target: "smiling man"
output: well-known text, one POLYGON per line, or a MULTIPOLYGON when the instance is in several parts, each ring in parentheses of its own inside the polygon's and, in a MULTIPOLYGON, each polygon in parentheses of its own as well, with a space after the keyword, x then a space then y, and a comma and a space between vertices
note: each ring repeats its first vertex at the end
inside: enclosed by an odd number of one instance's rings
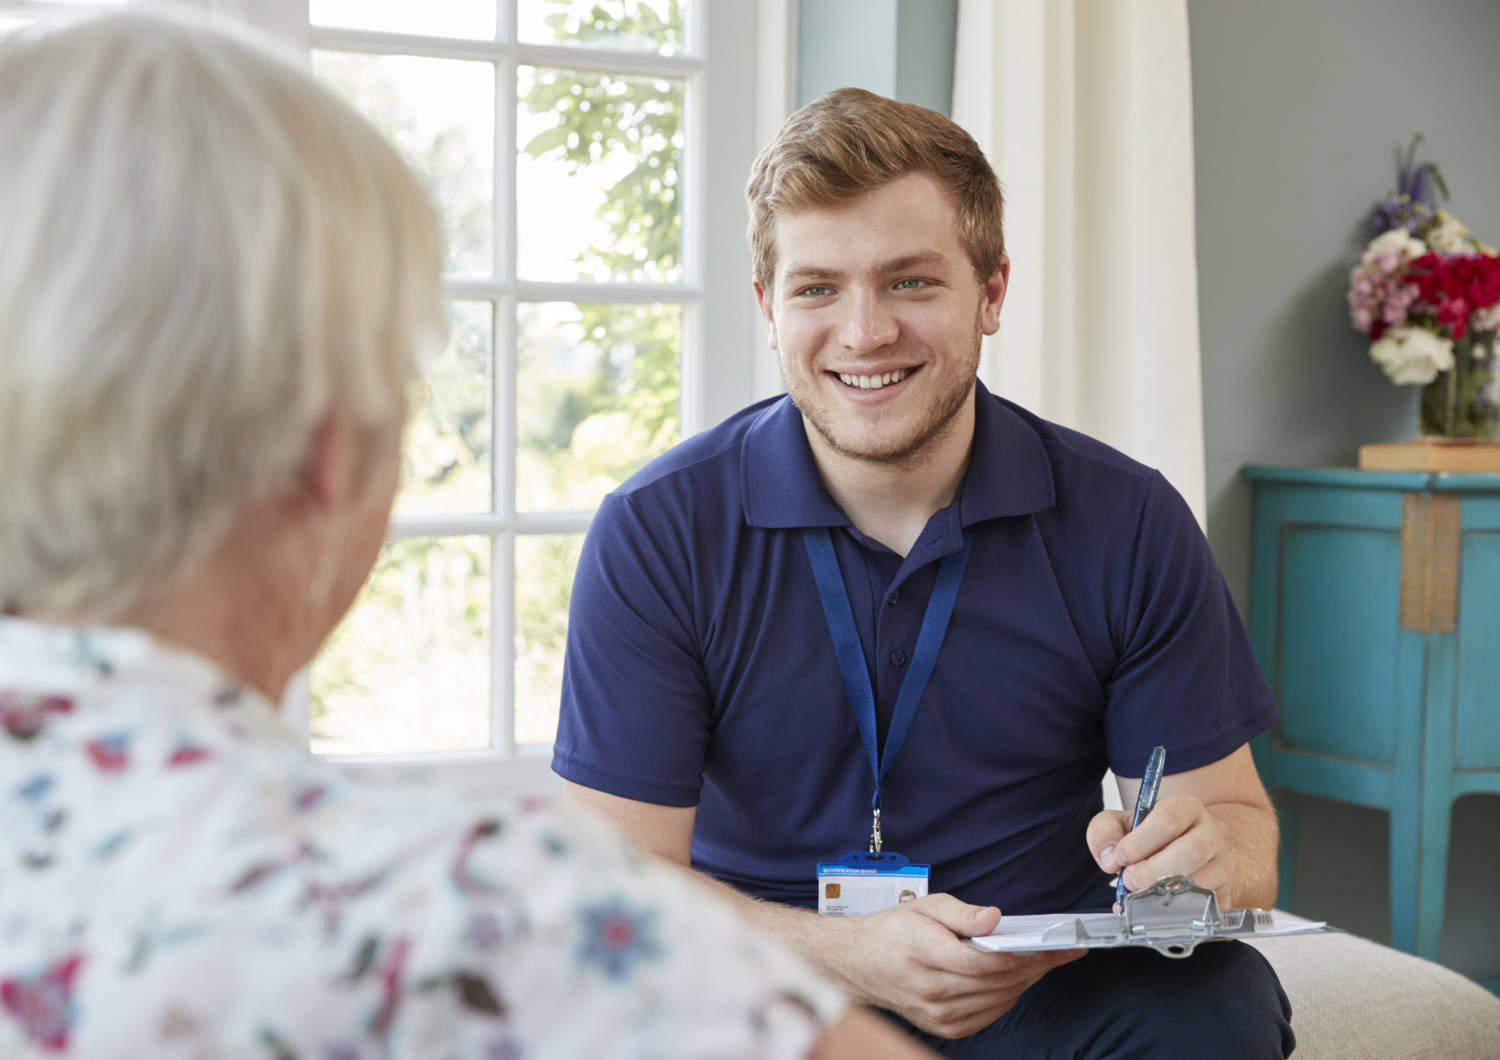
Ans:
POLYGON ((1209 548, 1186 506, 1157 472, 987 392, 977 381, 981 336, 996 332, 1009 276, 998 180, 969 135, 938 113, 844 88, 796 112, 756 162, 747 190, 755 290, 789 393, 746 409, 648 465, 606 500, 589 533, 574 586, 555 768, 576 800, 605 812, 649 852, 701 874, 863 1001, 898 1014, 948 1056, 1284 1056, 1293 1045, 1286 999, 1261 956, 1236 942, 1201 947, 1190 961, 1170 961, 1148 951, 982 954, 963 940, 993 930, 1001 915, 1110 908, 1116 872, 1135 890, 1171 873, 1189 874, 1227 906, 1269 906, 1275 895, 1276 822, 1246 745, 1275 715, 1209 548), (1154 744, 1168 748, 1158 806, 1134 832, 1123 814, 1102 809, 1100 778, 1112 766, 1128 805, 1154 744), (841 875, 840 856, 864 849, 905 854, 876 863, 890 876, 841 875))

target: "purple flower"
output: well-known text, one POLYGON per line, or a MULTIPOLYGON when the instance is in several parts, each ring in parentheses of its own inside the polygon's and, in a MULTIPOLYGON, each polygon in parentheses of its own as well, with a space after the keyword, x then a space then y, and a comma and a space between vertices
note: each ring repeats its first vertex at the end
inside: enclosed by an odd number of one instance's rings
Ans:
POLYGON ((1416 133, 1404 153, 1397 157, 1397 189, 1374 207, 1369 221, 1374 235, 1400 227, 1418 237, 1434 223, 1440 195, 1445 201, 1449 196, 1447 186, 1435 162, 1416 162, 1416 152, 1423 139, 1422 134, 1416 133))

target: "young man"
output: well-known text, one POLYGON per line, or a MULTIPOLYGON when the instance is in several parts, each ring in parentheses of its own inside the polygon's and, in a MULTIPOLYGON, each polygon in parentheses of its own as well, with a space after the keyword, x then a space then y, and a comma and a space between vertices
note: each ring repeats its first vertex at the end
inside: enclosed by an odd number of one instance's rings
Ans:
MULTIPOLYGON (((753 406, 656 460, 607 499, 591 529, 575 582, 555 766, 578 801, 600 808, 646 849, 725 884, 754 918, 870 1003, 894 1011, 955 1055, 1168 1055, 1281 1056, 1292 1047, 1288 1006, 1271 970, 1252 948, 1220 942, 1181 962, 1142 951, 1016 955, 979 953, 962 940, 992 931, 1000 915, 1111 907, 1113 874, 1137 890, 1170 873, 1189 874, 1227 906, 1269 906, 1275 895, 1276 821, 1246 746, 1275 713, 1208 547, 1184 503, 1159 475, 1103 445, 992 396, 976 381, 981 335, 995 333, 1009 277, 998 180, 970 136, 934 112, 844 88, 795 113, 757 161, 748 186, 756 291, 789 394, 753 406), (931 895, 869 917, 816 916, 815 866, 881 839, 915 862, 931 864, 931 895), (1157 808, 1131 833, 1124 814, 1101 810, 1102 773, 1139 778, 1154 744, 1168 749, 1157 808)), ((1141 781, 1121 779, 1122 798, 1131 806, 1141 781)))

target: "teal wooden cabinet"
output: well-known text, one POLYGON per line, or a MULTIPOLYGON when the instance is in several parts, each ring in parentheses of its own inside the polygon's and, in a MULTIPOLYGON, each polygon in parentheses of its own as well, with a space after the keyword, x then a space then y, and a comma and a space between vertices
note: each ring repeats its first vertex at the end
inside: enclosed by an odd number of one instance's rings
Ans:
MULTIPOLYGON (((1243 469, 1255 492, 1250 629, 1258 662, 1281 707, 1279 723, 1252 745, 1267 787, 1336 799, 1388 811, 1390 823, 1391 938, 1395 947, 1435 960, 1442 927, 1452 804, 1461 794, 1500 791, 1500 475, 1314 470, 1254 466, 1243 469)), ((1284 799, 1280 907, 1289 908, 1298 828, 1284 799)))

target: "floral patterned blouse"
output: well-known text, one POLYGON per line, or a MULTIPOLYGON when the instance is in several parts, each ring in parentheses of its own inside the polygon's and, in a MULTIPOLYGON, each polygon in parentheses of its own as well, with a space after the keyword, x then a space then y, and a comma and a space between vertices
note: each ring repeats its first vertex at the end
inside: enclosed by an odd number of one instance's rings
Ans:
POLYGON ((92 1058, 262 1057, 271 1060, 353 1060, 357 1058, 800 1057, 847 1003, 842 995, 681 875, 644 861, 601 823, 519 792, 476 797, 417 783, 376 784, 306 755, 268 703, 197 657, 130 630, 75 630, 0 617, 0 1056, 68 1054, 92 1058))

